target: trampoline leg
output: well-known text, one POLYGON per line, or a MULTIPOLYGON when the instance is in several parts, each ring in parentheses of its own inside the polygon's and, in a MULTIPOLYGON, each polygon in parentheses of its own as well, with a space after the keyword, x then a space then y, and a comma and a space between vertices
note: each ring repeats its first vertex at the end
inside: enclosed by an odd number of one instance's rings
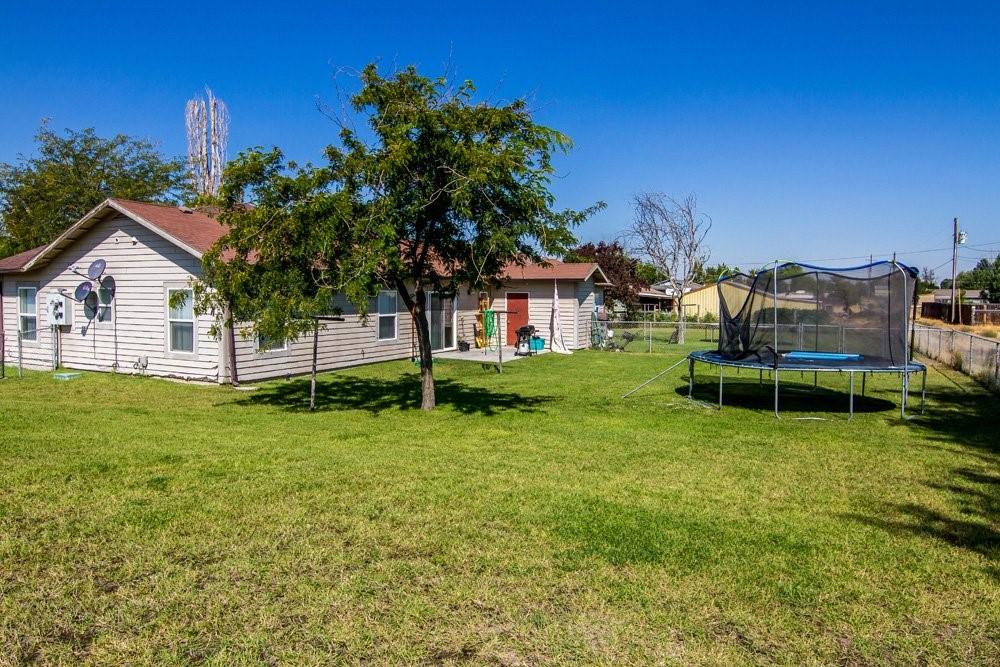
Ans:
POLYGON ((850 377, 849 405, 849 421, 853 419, 854 409, 854 373, 853 371, 849 373, 850 377))
POLYGON ((719 409, 722 410, 723 394, 723 376, 724 366, 720 366, 719 391, 719 409))
POLYGON ((903 386, 899 393, 900 393, 899 402, 899 419, 906 419, 906 383, 907 373, 903 373, 903 386))
POLYGON ((818 386, 818 372, 814 372, 814 391, 818 386))
POLYGON ((759 371, 759 385, 762 386, 762 380, 763 372, 761 368, 759 371))
POLYGON ((689 358, 689 393, 688 397, 689 399, 693 398, 693 378, 694 360, 689 358))
POLYGON ((862 396, 864 397, 866 394, 866 385, 867 373, 863 373, 862 376, 862 396))
POLYGON ((780 419, 779 410, 779 373, 776 367, 774 370, 774 409, 775 417, 780 419))
POLYGON ((924 414, 925 404, 926 382, 927 376, 927 372, 925 369, 922 374, 921 399, 921 405, 920 403, 921 410, 921 414, 924 414))

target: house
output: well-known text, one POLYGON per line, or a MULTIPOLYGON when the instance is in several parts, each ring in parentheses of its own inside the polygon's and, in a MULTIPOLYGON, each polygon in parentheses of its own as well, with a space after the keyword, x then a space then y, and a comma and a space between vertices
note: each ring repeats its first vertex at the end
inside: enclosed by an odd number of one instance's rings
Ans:
MULTIPOLYGON (((639 309, 644 313, 655 313, 660 312, 671 313, 676 310, 677 296, 674 289, 668 281, 662 281, 652 284, 648 288, 638 291, 638 297, 639 309)), ((692 283, 683 291, 686 295, 702 287, 699 283, 692 283)), ((685 306, 687 297, 685 296, 685 306)))
MULTIPOLYGON (((170 308, 169 299, 180 291, 192 296, 192 282, 201 275, 201 256, 226 233, 224 227, 204 211, 166 205, 110 198, 89 212, 52 243, 0 260, 0 357, 7 363, 38 369, 66 368, 143 374, 223 383, 231 379, 234 368, 240 380, 254 380, 308 373, 312 363, 312 340, 279 341, 251 340, 232 330, 212 335, 213 316, 195 313, 190 297, 183 306, 170 308), (113 288, 93 290, 101 294, 85 304, 74 299, 78 285, 88 281, 87 269, 98 258, 106 262, 104 277, 113 279, 113 288), (65 309, 62 324, 53 325, 54 309, 65 309)), ((550 337, 553 294, 558 284, 563 338, 569 350, 590 345, 591 314, 602 302, 607 279, 596 264, 555 262, 545 265, 510 266, 500 287, 483 294, 491 308, 517 312, 500 316, 507 343, 513 342, 517 326, 531 323, 548 342, 550 337)), ((322 370, 410 357, 416 354, 416 338, 411 319, 394 291, 383 291, 373 297, 367 322, 342 298, 337 299, 346 321, 331 323, 319 333, 318 367, 322 370)), ((430 295, 432 348, 436 351, 453 349, 460 338, 472 342, 480 294, 460 289, 455 296, 430 295)))
MULTIPOLYGON (((987 300, 982 295, 980 290, 972 289, 959 289, 959 302, 964 304, 979 305, 987 304, 987 300)), ((933 302, 951 304, 952 294, 951 289, 936 289, 931 293, 933 302)))

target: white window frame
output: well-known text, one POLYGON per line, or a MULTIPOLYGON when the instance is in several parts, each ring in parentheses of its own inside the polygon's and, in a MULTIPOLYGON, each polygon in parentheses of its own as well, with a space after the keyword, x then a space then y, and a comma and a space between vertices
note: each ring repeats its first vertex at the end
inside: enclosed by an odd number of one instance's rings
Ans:
POLYGON ((261 335, 257 334, 254 341, 255 347, 255 353, 257 356, 278 355, 283 355, 289 351, 289 342, 287 338, 282 340, 280 347, 263 348, 261 344, 261 335))
POLYGON ((398 292, 394 290, 380 290, 376 296, 376 308, 377 314, 375 334, 377 342, 388 342, 398 340, 399 319, 398 304, 398 292), (392 296, 394 305, 394 310, 390 313, 383 313, 380 308, 381 294, 388 294, 392 296), (392 337, 381 337, 381 322, 383 318, 389 318, 393 318, 394 327, 392 337))
POLYGON ((164 336, 165 351, 168 357, 176 356, 183 358, 188 358, 198 355, 198 326, 197 315, 193 310, 193 288, 184 282, 177 284, 164 284, 164 319, 165 323, 164 336), (192 350, 172 350, 171 327, 172 323, 192 323, 192 350), (172 319, 170 303, 171 294, 180 291, 188 292, 192 305, 192 319, 172 319))
POLYGON ((37 343, 39 336, 38 295, 38 286, 30 284, 19 284, 17 287, 17 330, 21 335, 22 342, 27 343, 37 343), (21 292, 29 290, 34 291, 34 313, 23 313, 21 309, 21 292), (31 337, 25 334, 26 329, 23 326, 23 318, 33 318, 35 321, 34 332, 30 334, 31 337))

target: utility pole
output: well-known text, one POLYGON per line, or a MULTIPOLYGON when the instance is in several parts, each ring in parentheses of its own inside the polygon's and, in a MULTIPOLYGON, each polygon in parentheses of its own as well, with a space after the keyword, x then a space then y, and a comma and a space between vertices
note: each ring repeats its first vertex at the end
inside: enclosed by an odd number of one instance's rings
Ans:
POLYGON ((957 276, 957 258, 959 234, 959 221, 957 217, 953 221, 953 242, 952 265, 951 291, 950 308, 950 317, 949 322, 954 323, 956 318, 955 317, 957 296, 957 288, 956 284, 957 276))
POLYGON ((956 216, 953 221, 953 245, 952 268, 951 297, 950 322, 954 323, 956 320, 956 310, 958 297, 957 278, 957 270, 958 246, 964 244, 966 240, 966 233, 959 230, 959 220, 956 216))

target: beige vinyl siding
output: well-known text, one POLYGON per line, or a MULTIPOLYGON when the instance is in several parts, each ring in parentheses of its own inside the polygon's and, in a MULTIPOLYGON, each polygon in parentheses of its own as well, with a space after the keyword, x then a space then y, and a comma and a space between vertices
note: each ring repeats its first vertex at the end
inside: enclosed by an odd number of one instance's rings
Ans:
POLYGON ((123 215, 100 222, 40 270, 25 274, 8 274, 3 277, 4 325, 7 364, 16 363, 16 288, 18 284, 33 283, 38 284, 39 330, 38 342, 24 344, 24 363, 27 368, 51 369, 53 341, 45 310, 47 295, 64 287, 69 295, 84 278, 70 271, 75 266, 83 273, 94 259, 104 258, 108 265, 106 274, 115 278, 117 287, 112 320, 105 322, 87 321, 82 304, 70 301, 73 325, 60 328, 62 366, 75 369, 109 371, 117 360, 119 373, 139 373, 133 366, 140 356, 148 357, 147 374, 214 381, 218 375, 218 343, 209 333, 213 320, 208 316, 199 316, 196 321, 196 353, 189 355, 171 355, 166 352, 165 284, 186 286, 190 279, 200 273, 200 260, 123 215))
MULTIPOLYGON (((325 322, 319 331, 317 369, 323 371, 376 362, 410 358, 413 353, 415 340, 412 319, 400 298, 397 302, 397 338, 392 340, 377 340, 377 315, 373 308, 366 323, 346 299, 339 295, 333 304, 341 309, 345 322, 325 322)), ((258 352, 255 338, 243 336, 238 325, 236 332, 237 371, 240 381, 250 381, 311 373, 313 345, 312 335, 308 334, 287 343, 286 349, 281 351, 258 352)))
MULTIPOLYGON (((552 280, 525 280, 506 283, 502 288, 493 291, 491 304, 496 309, 506 310, 506 293, 528 293, 529 323, 537 328, 537 335, 544 337, 546 349, 551 339, 553 284, 552 280)), ((561 324, 565 344, 570 350, 580 347, 577 337, 577 328, 574 318, 577 306, 577 299, 575 293, 575 283, 571 281, 560 281, 559 286, 561 324)), ((501 324, 505 335, 507 324, 506 316, 502 316, 501 324)))
POLYGON ((578 348, 585 348, 590 346, 590 340, 592 321, 592 315, 596 304, 595 289, 604 289, 595 286, 592 280, 588 281, 583 281, 577 284, 576 300, 577 304, 577 339, 579 342, 578 348))

